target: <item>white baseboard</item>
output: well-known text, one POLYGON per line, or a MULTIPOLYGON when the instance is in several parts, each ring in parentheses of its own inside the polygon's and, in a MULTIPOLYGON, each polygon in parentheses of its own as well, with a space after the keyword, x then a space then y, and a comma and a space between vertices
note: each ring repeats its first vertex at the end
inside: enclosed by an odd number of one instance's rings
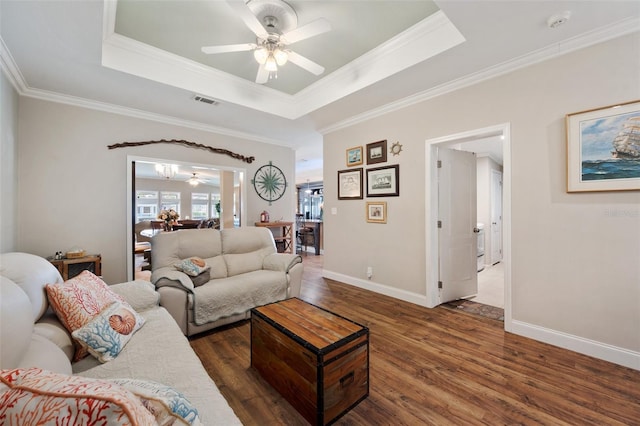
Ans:
MULTIPOLYGON (((554 330, 512 319, 510 332, 529 338, 600 359, 640 371, 640 352, 634 351, 554 330)), ((409 292, 370 281, 360 279, 323 269, 323 277, 388 296, 428 308, 426 295, 409 292)))
POLYGON ((620 365, 640 371, 640 352, 637 352, 596 341, 527 323, 521 321, 513 320, 511 330, 513 333, 556 346, 600 359, 620 365))
POLYGON ((427 305, 427 296, 383 285, 369 280, 364 280, 323 269, 323 277, 358 287, 363 289, 368 290, 421 306, 426 307, 427 305))

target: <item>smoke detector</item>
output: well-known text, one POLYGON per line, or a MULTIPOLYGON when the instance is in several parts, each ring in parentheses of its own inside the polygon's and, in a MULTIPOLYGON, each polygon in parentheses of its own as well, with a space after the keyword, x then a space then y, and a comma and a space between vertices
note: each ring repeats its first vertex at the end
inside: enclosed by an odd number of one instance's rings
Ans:
POLYGON ((571 12, 569 11, 565 11, 563 12, 552 16, 548 18, 547 23, 548 27, 551 28, 556 28, 564 24, 569 20, 571 16, 571 12))

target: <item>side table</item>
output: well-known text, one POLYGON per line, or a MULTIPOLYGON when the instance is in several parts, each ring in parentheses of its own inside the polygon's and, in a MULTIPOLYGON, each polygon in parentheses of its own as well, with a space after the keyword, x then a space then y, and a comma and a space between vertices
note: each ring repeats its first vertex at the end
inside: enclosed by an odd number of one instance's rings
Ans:
POLYGON ((59 259, 47 258, 58 270, 65 281, 78 275, 84 270, 88 270, 97 276, 101 275, 101 254, 95 254, 93 255, 87 255, 83 257, 75 258, 65 258, 59 259))
POLYGON ((280 241, 283 246, 282 252, 287 253, 293 253, 292 237, 293 227, 293 222, 286 222, 279 221, 275 222, 256 222, 255 225, 257 227, 264 227, 269 228, 273 231, 275 229, 281 229, 280 235, 274 234, 274 238, 277 246, 280 241))

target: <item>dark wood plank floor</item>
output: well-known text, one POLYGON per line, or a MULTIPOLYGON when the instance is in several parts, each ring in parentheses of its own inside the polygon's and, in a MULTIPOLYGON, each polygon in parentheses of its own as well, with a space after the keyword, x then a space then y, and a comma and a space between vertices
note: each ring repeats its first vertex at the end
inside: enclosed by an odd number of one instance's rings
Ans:
MULTIPOLYGON (((338 421, 336 425, 514 425, 640 425, 640 372, 504 332, 502 322, 444 308, 427 309, 321 277, 322 256, 304 256, 305 269, 301 298, 367 326, 370 330, 370 396, 338 421)), ((250 367, 249 321, 246 321, 191 338, 191 345, 231 406, 245 425, 306 425, 305 420, 250 367)))

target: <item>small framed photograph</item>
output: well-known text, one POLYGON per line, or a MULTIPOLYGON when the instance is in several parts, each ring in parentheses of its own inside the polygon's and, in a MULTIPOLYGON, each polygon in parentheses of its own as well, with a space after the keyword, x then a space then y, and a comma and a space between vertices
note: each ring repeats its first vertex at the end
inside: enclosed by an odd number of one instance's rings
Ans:
POLYGON ((566 115, 567 147, 567 192, 609 191, 640 190, 640 100, 566 115))
POLYGON ((367 222, 372 223, 387 223, 387 202, 366 202, 366 216, 367 222))
POLYGON ((346 150, 347 167, 349 167, 363 164, 363 149, 362 145, 357 147, 350 148, 346 150))
POLYGON ((367 164, 373 164, 385 162, 387 161, 387 140, 383 140, 377 142, 371 143, 366 145, 367 155, 367 164))
POLYGON ((367 197, 399 196, 399 165, 395 165, 369 169, 367 169, 367 197))
POLYGON ((363 199, 363 168, 356 168, 358 169, 338 170, 338 199, 340 200, 363 199))

